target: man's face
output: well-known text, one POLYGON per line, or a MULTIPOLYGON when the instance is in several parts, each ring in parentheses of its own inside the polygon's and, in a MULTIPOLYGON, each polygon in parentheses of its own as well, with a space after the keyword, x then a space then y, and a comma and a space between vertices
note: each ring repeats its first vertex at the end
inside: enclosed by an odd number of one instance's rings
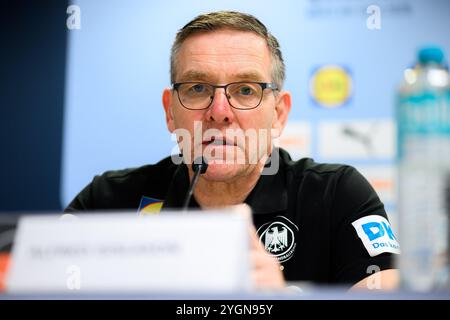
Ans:
MULTIPOLYGON (((269 89, 264 90, 262 101, 258 107, 250 110, 239 110, 232 107, 227 100, 224 89, 216 89, 213 101, 209 108, 204 110, 189 110, 182 106, 175 91, 166 89, 163 95, 163 99, 169 131, 177 133, 177 129, 186 129, 190 134, 190 143, 181 146, 185 155, 189 153, 192 160, 201 149, 209 164, 207 172, 202 177, 208 180, 219 181, 230 181, 247 175, 257 168, 256 163, 271 151, 271 129, 281 131, 286 121, 290 105, 290 98, 287 92, 277 93, 269 89), (200 126, 202 135, 199 139, 194 139, 195 125, 198 133, 200 126), (231 139, 233 133, 245 139, 231 139), (241 133, 250 133, 251 138, 241 133)), ((175 82, 201 82, 219 85, 242 81, 251 81, 271 83, 271 56, 265 40, 254 33, 230 30, 220 30, 218 31, 195 34, 186 39, 181 46, 178 55, 175 82)))

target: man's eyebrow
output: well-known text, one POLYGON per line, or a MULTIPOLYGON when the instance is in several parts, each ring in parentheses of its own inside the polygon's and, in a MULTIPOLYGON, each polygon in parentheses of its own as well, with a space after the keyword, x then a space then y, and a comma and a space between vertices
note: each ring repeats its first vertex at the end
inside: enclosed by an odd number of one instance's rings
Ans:
POLYGON ((181 75, 180 80, 181 78, 181 81, 203 80, 204 81, 210 78, 208 74, 203 72, 193 70, 189 70, 181 75))
POLYGON ((249 72, 245 72, 233 75, 233 79, 242 80, 262 81, 263 81, 264 78, 260 73, 251 71, 249 72))

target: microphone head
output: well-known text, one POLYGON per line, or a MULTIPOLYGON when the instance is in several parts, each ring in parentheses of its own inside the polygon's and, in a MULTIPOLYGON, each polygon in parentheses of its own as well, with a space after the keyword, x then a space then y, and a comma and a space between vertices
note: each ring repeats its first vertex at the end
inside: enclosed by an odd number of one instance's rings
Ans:
POLYGON ((194 172, 200 171, 200 174, 204 174, 207 171, 208 165, 204 157, 197 157, 192 164, 192 168, 194 172))

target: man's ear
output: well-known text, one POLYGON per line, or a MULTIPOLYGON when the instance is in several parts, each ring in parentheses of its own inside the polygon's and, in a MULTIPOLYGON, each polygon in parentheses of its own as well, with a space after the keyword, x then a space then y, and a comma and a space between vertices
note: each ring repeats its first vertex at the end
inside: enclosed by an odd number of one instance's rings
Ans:
POLYGON ((173 112, 173 97, 172 92, 170 88, 166 88, 163 92, 162 99, 163 106, 165 111, 166 121, 167 126, 168 130, 172 133, 175 129, 174 119, 173 112))
POLYGON ((287 122, 289 113, 291 109, 291 96, 290 92, 285 91, 281 91, 276 97, 276 103, 274 113, 275 111, 275 118, 272 125, 272 128, 275 134, 272 138, 278 138, 281 134, 287 122))

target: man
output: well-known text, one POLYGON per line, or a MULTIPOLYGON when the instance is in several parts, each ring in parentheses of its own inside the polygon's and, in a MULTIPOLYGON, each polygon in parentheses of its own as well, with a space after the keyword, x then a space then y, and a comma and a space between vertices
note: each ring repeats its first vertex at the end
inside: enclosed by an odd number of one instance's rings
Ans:
POLYGON ((372 281, 382 288, 395 287, 396 271, 392 269, 392 253, 398 253, 398 247, 389 225, 382 203, 365 179, 350 166, 318 164, 309 159, 293 162, 285 151, 273 147, 272 139, 277 137, 285 126, 291 106, 291 94, 282 89, 285 76, 285 68, 278 42, 262 23, 253 16, 236 12, 215 12, 199 16, 182 28, 177 35, 171 51, 171 87, 164 90, 162 98, 168 131, 176 133, 184 160, 181 164, 169 157, 156 164, 135 169, 108 172, 94 179, 72 202, 65 211, 104 209, 136 209, 143 199, 160 200, 163 208, 180 208, 193 177, 192 163, 200 154, 208 163, 207 171, 200 176, 189 207, 211 208, 246 203, 252 208, 255 229, 251 231, 252 241, 253 276, 256 284, 262 287, 279 288, 285 286, 285 281, 311 281, 324 284, 334 283, 365 287, 372 281))

